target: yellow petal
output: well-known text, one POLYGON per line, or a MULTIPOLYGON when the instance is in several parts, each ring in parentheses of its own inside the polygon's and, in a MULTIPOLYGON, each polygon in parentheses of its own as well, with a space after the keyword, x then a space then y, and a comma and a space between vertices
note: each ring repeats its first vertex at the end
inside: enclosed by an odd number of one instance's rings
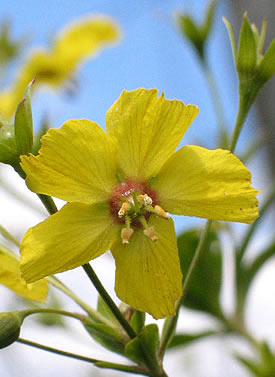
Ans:
POLYGON ((73 22, 65 27, 63 31, 56 38, 51 52, 69 65, 69 66, 73 66, 78 63, 86 57, 97 53, 99 49, 119 39, 120 33, 118 26, 115 24, 114 20, 109 17, 103 16, 88 16, 73 22))
POLYGON ((116 138, 119 146, 119 165, 121 170, 125 177, 133 177, 145 180, 158 173, 162 165, 171 155, 180 142, 182 137, 198 113, 198 108, 193 105, 184 105, 181 101, 175 100, 165 100, 163 94, 158 98, 156 89, 149 90, 143 89, 138 89, 130 92, 123 91, 120 97, 107 112, 107 132, 116 138))
POLYGON ((14 255, 2 247, 0 249, 0 284, 2 284, 16 293, 27 299, 39 302, 44 302, 47 296, 48 292, 48 282, 44 279, 34 283, 26 284, 25 280, 21 276, 20 268, 20 264, 18 258, 14 255))
POLYGON ((36 226, 27 231, 22 241, 21 248, 21 269, 23 278, 28 282, 32 282, 49 275, 75 268, 86 263, 102 254, 109 249, 116 237, 120 237, 120 230, 121 226, 114 224, 109 212, 109 207, 101 205, 88 205, 76 203, 69 203, 58 212, 36 226))
POLYGON ((29 188, 34 192, 51 195, 67 201, 74 201, 89 204, 101 201, 107 200, 113 187, 117 183, 115 178, 116 168, 116 150, 114 144, 111 139, 97 124, 87 120, 69 120, 59 129, 50 129, 42 140, 42 146, 38 156, 21 156, 21 165, 27 176, 26 182, 29 188))
POLYGON ((63 61, 49 51, 42 49, 37 49, 32 51, 28 59, 22 67, 17 76, 13 86, 15 92, 22 92, 22 97, 26 86, 35 78, 35 84, 32 89, 36 89, 40 84, 46 84, 55 87, 59 87, 65 80, 69 79, 72 75, 72 69, 68 66, 64 60, 63 61))
POLYGON ((144 235, 142 229, 135 230, 128 244, 122 244, 121 240, 115 243, 111 250, 114 256, 116 264, 116 280, 115 287, 117 295, 125 302, 138 310, 148 312, 155 318, 161 318, 175 314, 175 302, 181 296, 182 288, 182 277, 177 247, 176 237, 172 220, 167 220, 158 218, 152 215, 149 220, 149 226, 154 226, 158 240, 154 241, 144 235))
POLYGON ((204 148, 196 146, 185 146, 175 153, 166 163, 161 170, 158 176, 151 184, 151 187, 157 191, 161 205, 166 210, 170 213, 201 217, 214 220, 223 220, 250 223, 254 221, 258 216, 258 202, 256 198, 258 191, 250 187, 251 181, 251 175, 249 171, 238 158, 228 151, 220 149, 214 150, 208 150, 204 148))
POLYGON ((71 23, 64 28, 57 36, 52 46, 48 49, 41 48, 32 50, 26 60, 21 67, 11 87, 4 92, 0 94, 0 114, 9 120, 13 115, 19 102, 23 97, 26 86, 36 77, 36 83, 33 88, 34 91, 42 84, 56 88, 62 86, 64 82, 72 78, 78 66, 86 59, 97 54, 101 49, 118 40, 120 36, 120 32, 118 27, 112 18, 104 16, 87 16, 71 23))

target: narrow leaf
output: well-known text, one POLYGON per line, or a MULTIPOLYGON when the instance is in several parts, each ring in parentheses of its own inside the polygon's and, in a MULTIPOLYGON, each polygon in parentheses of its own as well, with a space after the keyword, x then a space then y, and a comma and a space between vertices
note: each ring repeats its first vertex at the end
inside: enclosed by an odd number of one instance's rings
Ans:
POLYGON ((25 89, 24 97, 17 107, 15 115, 15 121, 14 125, 15 129, 15 135, 16 141, 17 151, 19 155, 26 154, 30 153, 32 151, 33 141, 33 124, 32 120, 31 97, 31 88, 34 82, 33 80, 25 89))
POLYGON ((237 68, 238 72, 246 75, 250 75, 253 71, 256 65, 257 59, 257 48, 255 39, 253 31, 248 21, 245 13, 243 17, 242 27, 241 27, 239 43, 238 52, 236 63, 237 68))
POLYGON ((231 44, 233 54, 234 62, 236 62, 237 53, 236 44, 235 38, 232 26, 226 18, 227 17, 223 17, 223 21, 227 29, 227 30, 231 44))

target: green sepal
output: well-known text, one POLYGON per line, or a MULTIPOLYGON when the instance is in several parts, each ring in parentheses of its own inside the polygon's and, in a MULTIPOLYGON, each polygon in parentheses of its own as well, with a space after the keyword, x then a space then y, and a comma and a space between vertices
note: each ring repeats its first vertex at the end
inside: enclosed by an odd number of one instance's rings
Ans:
POLYGON ((18 338, 20 334, 20 331, 22 323, 24 319, 24 315, 19 312, 16 311, 12 312, 8 312, 0 313, 0 349, 4 348, 10 345, 15 342, 18 338))
POLYGON ((93 338, 95 340, 99 343, 104 347, 109 350, 122 355, 124 354, 124 348, 126 341, 122 336, 118 329, 115 328, 102 323, 96 322, 89 319, 82 321, 84 327, 87 331, 93 338))
POLYGON ((218 2, 218 0, 211 0, 208 5, 206 11, 205 19, 203 24, 201 28, 204 41, 205 40, 206 40, 211 32, 213 25, 214 18, 215 14, 215 12, 218 2))
POLYGON ((125 347, 125 356, 134 361, 138 363, 146 364, 148 359, 155 365, 159 364, 158 363, 157 354, 159 347, 159 330, 157 324, 150 324, 145 326, 139 335, 128 343, 125 347))
POLYGON ((264 56, 259 65, 258 69, 258 73, 262 86, 267 81, 274 75, 275 71, 275 38, 271 43, 264 55, 264 56))
POLYGON ((34 83, 34 79, 25 89, 24 97, 18 105, 15 115, 15 120, 14 125, 15 131, 15 135, 17 150, 18 155, 23 155, 32 152, 33 142, 33 124, 32 120, 31 97, 31 88, 34 83))
POLYGON ((234 61, 235 63, 236 61, 237 53, 236 42, 232 26, 228 20, 227 21, 226 17, 223 17, 223 21, 225 25, 226 26, 230 41, 233 55, 234 61))
POLYGON ((168 346, 169 349, 172 348, 180 347, 189 345, 195 341, 201 340, 207 337, 219 334, 219 331, 210 330, 193 334, 176 334, 171 340, 168 346))
POLYGON ((16 144, 14 128, 14 125, 12 124, 0 117, 0 162, 11 165, 15 164, 18 159, 16 144))
POLYGON ((116 318, 113 313, 100 295, 98 296, 97 307, 97 311, 110 321, 118 323, 116 319, 116 318))
POLYGON ((197 52, 201 60, 204 60, 204 54, 205 44, 210 34, 212 29, 215 12, 218 1, 216 0, 211 0, 208 5, 206 11, 202 25, 197 25, 190 16, 179 12, 176 16, 176 20, 179 26, 179 28, 183 36, 187 38, 191 43, 197 52))
POLYGON ((254 376, 261 377, 271 377, 275 375, 275 354, 271 350, 267 343, 262 342, 257 344, 256 343, 257 356, 256 358, 250 359, 246 357, 239 355, 235 355, 236 359, 238 359, 254 376))
MULTIPOLYGON (((190 285, 184 301, 184 306, 194 310, 202 311, 222 319, 223 315, 220 305, 219 298, 221 288, 222 274, 222 259, 220 243, 216 231, 212 229, 208 234, 202 254, 192 277, 190 285)), ((178 247, 181 266, 183 277, 185 277, 190 265, 197 246, 199 241, 200 234, 199 230, 195 228, 181 234, 178 238, 178 247)))
POLYGON ((243 17, 243 20, 241 28, 239 41, 238 52, 236 62, 236 67, 240 75, 245 75, 246 79, 247 78, 254 74, 255 69, 257 61, 257 47, 255 38, 254 33, 247 19, 246 12, 243 17))
POLYGON ((181 31, 183 36, 185 36, 192 44, 195 48, 199 56, 203 59, 204 57, 204 38, 202 33, 199 27, 195 24, 190 16, 182 14, 178 14, 177 16, 177 20, 181 31))
POLYGON ((130 324, 132 328, 133 328, 137 335, 138 334, 142 331, 142 330, 144 326, 145 320, 145 313, 143 312, 138 311, 134 311, 134 312, 130 320, 130 324))

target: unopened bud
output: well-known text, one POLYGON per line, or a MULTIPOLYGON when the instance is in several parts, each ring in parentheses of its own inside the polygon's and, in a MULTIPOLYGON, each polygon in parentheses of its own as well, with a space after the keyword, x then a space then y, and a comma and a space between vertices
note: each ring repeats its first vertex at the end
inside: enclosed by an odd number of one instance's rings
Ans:
POLYGON ((20 333, 20 329, 25 316, 20 313, 20 312, 15 311, 13 312, 8 312, 0 313, 0 349, 8 346, 13 343, 18 339, 20 333))

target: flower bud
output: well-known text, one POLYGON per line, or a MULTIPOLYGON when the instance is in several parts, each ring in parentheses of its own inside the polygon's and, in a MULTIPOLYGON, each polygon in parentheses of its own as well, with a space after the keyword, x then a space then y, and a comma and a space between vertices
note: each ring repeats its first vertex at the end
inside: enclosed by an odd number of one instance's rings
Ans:
POLYGON ((24 319, 24 315, 19 312, 15 311, 13 312, 8 312, 0 313, 0 349, 6 347, 15 342, 18 338, 20 333, 20 329, 23 321, 24 319))
POLYGON ((0 162, 13 165, 11 164, 15 163, 18 158, 15 137, 14 130, 14 126, 0 117, 0 162))

